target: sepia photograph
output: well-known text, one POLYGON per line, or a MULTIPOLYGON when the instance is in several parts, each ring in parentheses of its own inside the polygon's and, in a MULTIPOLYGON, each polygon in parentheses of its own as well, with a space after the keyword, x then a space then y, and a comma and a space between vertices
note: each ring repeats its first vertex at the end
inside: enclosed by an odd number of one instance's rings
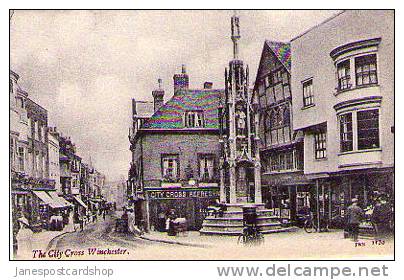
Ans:
MULTIPOLYGON (((10 50, 9 55, 9 259, 38 261, 101 260, 386 260, 395 260, 395 10, 30 10, 16 9, 9 11, 10 50)), ((16 268, 15 275, 25 275, 16 268)))

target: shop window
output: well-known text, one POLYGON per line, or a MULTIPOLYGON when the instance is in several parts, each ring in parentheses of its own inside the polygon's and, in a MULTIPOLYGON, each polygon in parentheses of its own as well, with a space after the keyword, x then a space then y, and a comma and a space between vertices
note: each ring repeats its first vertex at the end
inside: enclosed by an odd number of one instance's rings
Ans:
POLYGON ((208 182, 214 179, 214 156, 210 154, 205 154, 207 155, 200 155, 199 162, 199 177, 202 182, 208 182))
POLYGON ((340 124, 340 148, 341 152, 353 151, 353 140, 352 119, 352 113, 346 113, 348 114, 341 115, 339 120, 340 124))
POLYGON ((177 179, 179 174, 179 162, 178 155, 163 155, 162 158, 162 174, 164 179, 173 180, 177 179))
POLYGON ((355 59, 356 83, 357 86, 376 84, 378 83, 377 76, 377 70, 376 55, 374 54, 370 54, 372 55, 368 55, 357 57, 355 59))
POLYGON ((203 112, 201 111, 187 111, 185 115, 185 126, 188 127, 203 127, 203 112))
POLYGON ((303 83, 303 106, 305 107, 309 106, 314 105, 314 99, 313 84, 313 80, 311 79, 304 82, 303 83))
POLYGON ((357 112, 357 118, 358 140, 358 150, 368 149, 379 148, 379 112, 377 108, 372 110, 362 111, 357 112))
POLYGON ((315 159, 321 159, 326 158, 327 154, 327 144, 326 146, 327 140, 327 136, 325 128, 320 130, 314 133, 314 145, 315 159))
POLYGON ((349 89, 351 86, 350 66, 350 60, 348 59, 337 64, 338 87, 338 90, 342 90, 349 89))

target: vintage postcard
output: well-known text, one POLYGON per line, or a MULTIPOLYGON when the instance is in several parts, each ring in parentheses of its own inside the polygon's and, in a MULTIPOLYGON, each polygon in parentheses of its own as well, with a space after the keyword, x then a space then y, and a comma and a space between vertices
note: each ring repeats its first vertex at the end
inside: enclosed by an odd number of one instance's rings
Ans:
POLYGON ((395 124, 394 120, 395 10, 10 10, 9 130, 10 186, 10 260, 390 260, 394 259, 395 207, 394 176, 395 124))

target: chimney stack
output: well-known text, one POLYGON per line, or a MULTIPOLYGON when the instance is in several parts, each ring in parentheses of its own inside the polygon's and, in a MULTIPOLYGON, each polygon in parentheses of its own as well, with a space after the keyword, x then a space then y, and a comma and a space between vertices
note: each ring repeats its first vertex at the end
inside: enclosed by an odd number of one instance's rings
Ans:
POLYGON ((132 98, 132 119, 134 119, 134 116, 137 115, 136 108, 136 102, 134 98, 132 98))
POLYGON ((159 78, 158 81, 158 89, 153 90, 152 93, 154 100, 154 112, 156 112, 159 108, 163 106, 164 102, 164 96, 165 92, 162 87, 162 79, 159 78))
POLYGON ((182 73, 180 74, 176 74, 173 76, 174 84, 174 95, 176 95, 179 91, 183 90, 187 90, 189 87, 189 77, 186 73, 186 68, 184 64, 182 66, 182 73))
POLYGON ((205 88, 203 89, 212 89, 213 87, 213 83, 211 82, 205 82, 203 87, 205 88))

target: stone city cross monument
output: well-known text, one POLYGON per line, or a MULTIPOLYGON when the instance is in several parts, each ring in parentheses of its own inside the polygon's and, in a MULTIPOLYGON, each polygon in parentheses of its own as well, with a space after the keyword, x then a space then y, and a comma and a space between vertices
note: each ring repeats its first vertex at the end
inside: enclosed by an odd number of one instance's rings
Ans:
POLYGON ((258 133, 259 121, 258 102, 257 97, 253 95, 249 87, 249 75, 248 66, 244 69, 243 61, 238 58, 238 41, 240 37, 239 17, 235 15, 231 19, 231 24, 233 47, 233 59, 229 64, 229 68, 225 70, 225 94, 219 107, 220 143, 221 147, 220 164, 220 189, 221 211, 212 215, 208 215, 205 219, 200 233, 208 235, 239 235, 243 230, 243 207, 256 208, 257 218, 257 226, 261 233, 268 233, 284 231, 278 217, 274 215, 273 209, 265 209, 262 202, 261 185, 261 167, 259 153, 259 140, 258 133))
POLYGON ((238 46, 240 35, 239 17, 235 15, 231 18, 231 38, 233 42, 233 59, 229 63, 229 69, 225 69, 225 96, 220 120, 222 152, 221 159, 221 182, 220 197, 221 201, 232 204, 247 203, 262 203, 260 168, 258 127, 259 125, 258 104, 258 100, 253 99, 252 90, 249 89, 249 73, 248 66, 244 69, 243 61, 239 59, 238 46))

